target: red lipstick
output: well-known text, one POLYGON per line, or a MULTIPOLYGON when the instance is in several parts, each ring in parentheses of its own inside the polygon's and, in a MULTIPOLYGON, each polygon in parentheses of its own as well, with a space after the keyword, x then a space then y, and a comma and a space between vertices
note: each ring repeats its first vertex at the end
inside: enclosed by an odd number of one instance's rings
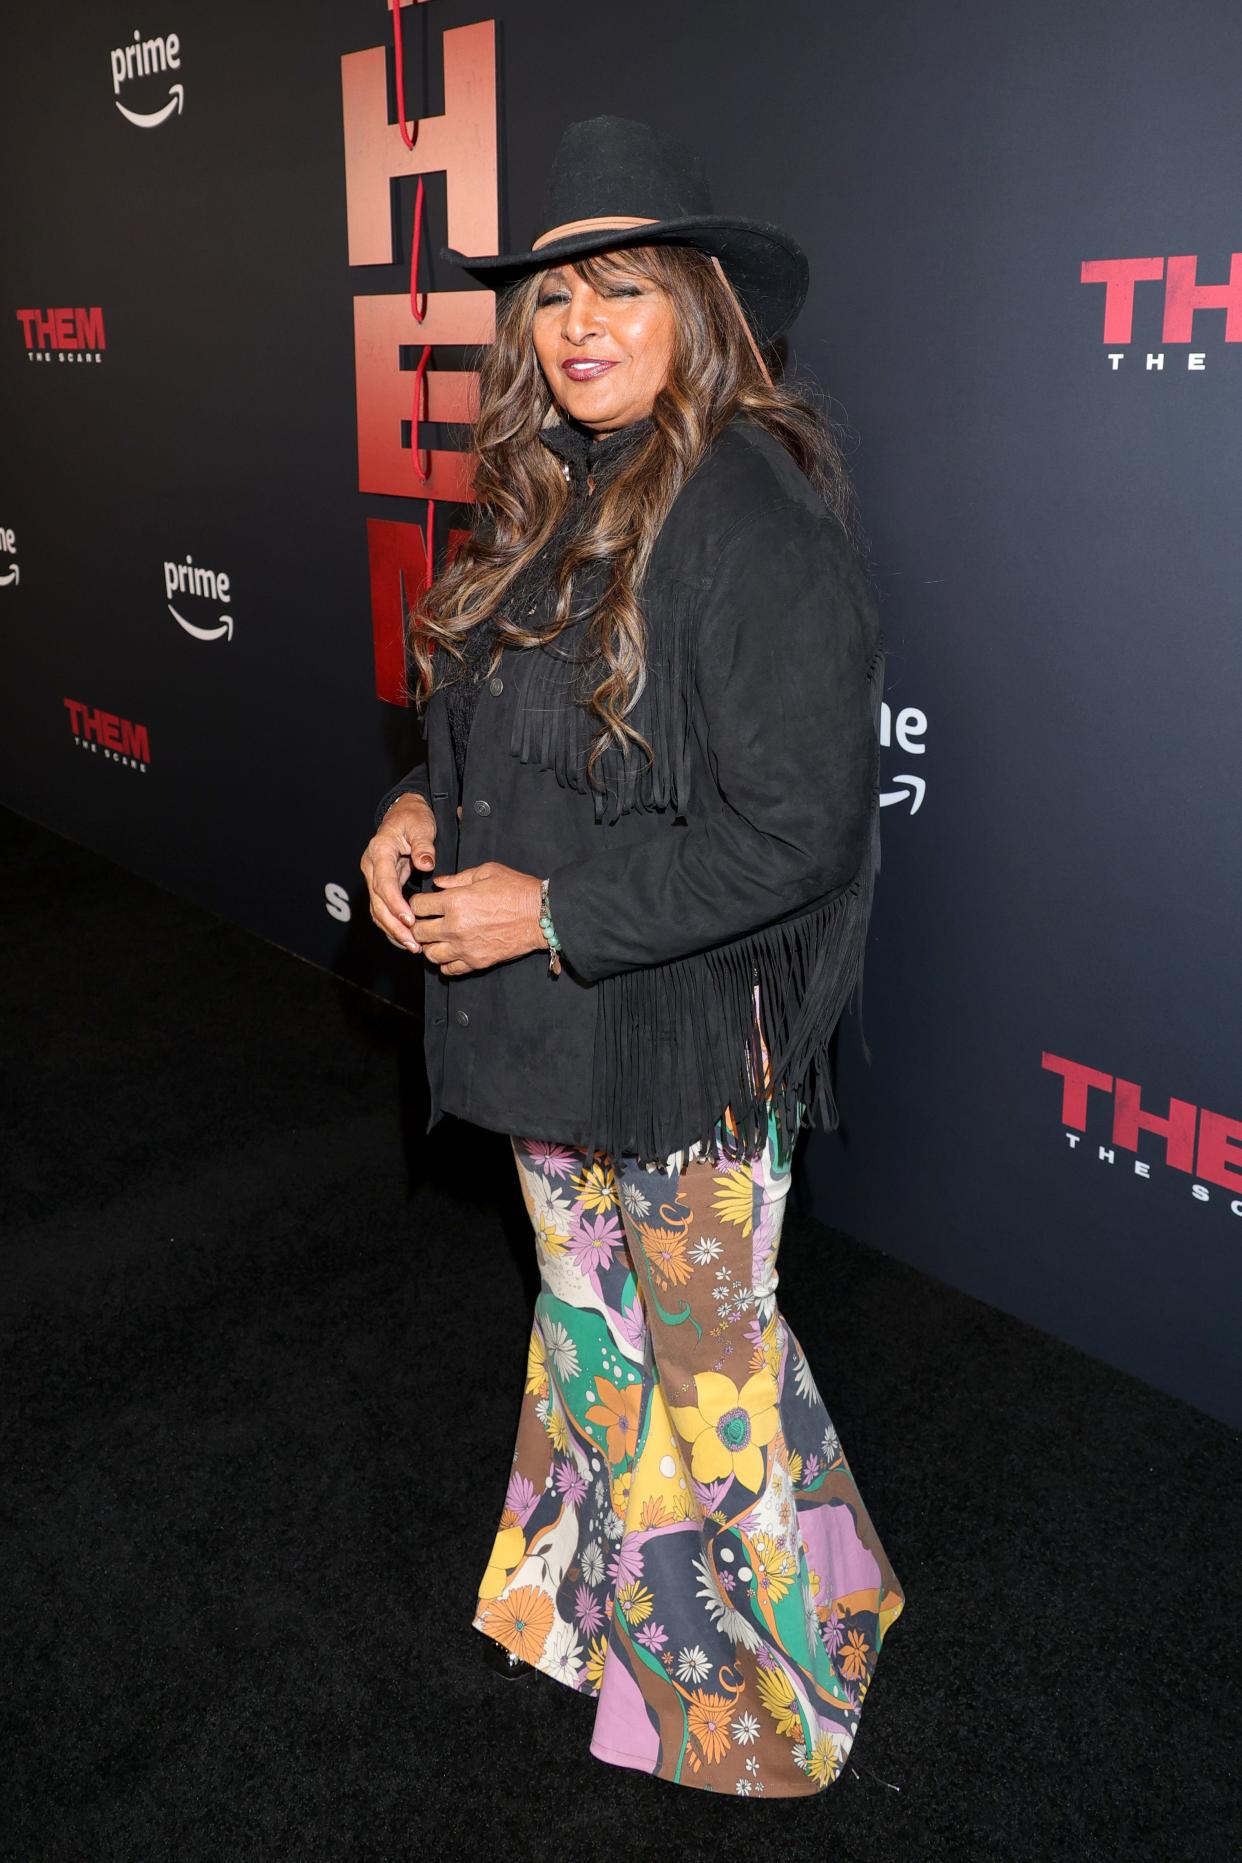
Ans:
POLYGON ((560 366, 563 372, 575 381, 584 381, 597 378, 616 365, 612 362, 594 358, 584 357, 582 358, 570 358, 562 362, 560 366))

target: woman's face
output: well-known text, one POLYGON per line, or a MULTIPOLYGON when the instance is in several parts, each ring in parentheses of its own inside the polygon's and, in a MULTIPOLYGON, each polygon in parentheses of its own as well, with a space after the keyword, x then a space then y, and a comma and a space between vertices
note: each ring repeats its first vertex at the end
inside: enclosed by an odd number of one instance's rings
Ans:
POLYGON ((667 381, 673 347, 674 322, 671 300, 661 287, 631 268, 619 254, 613 271, 597 291, 569 265, 548 271, 540 282, 534 317, 534 342, 540 365, 558 405, 572 417, 600 433, 618 428, 651 413, 655 398, 667 381))

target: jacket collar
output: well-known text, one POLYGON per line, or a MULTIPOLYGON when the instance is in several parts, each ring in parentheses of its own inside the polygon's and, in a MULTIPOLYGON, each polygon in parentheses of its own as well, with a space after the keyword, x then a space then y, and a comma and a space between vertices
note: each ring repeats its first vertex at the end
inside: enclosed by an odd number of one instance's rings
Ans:
POLYGON ((609 474, 618 467, 652 427, 652 417, 647 415, 620 428, 599 434, 575 421, 562 417, 559 421, 540 430, 537 437, 552 452, 569 465, 571 482, 584 485, 588 473, 594 476, 598 484, 602 475, 609 474))

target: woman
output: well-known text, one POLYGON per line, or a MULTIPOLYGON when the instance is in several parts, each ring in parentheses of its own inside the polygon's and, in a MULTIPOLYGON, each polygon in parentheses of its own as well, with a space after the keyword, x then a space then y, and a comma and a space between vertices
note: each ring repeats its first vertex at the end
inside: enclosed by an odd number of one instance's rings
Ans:
POLYGON ((812 1794, 840 1775, 883 1637, 904 1603, 802 1351, 776 1305, 776 1262, 795 1137, 812 1115, 836 1123, 826 1046, 860 972, 878 850, 878 710, 883 660, 876 611, 852 532, 848 479, 829 434, 794 390, 772 382, 761 351, 794 318, 808 287, 805 255, 779 228, 714 213, 695 157, 641 124, 601 117, 568 127, 556 158, 540 233, 527 253, 453 260, 499 290, 496 339, 480 366, 475 530, 420 603, 410 641, 429 755, 381 801, 363 864, 379 929, 426 962, 430 1130, 445 1111, 510 1136, 542 1272, 512 1473, 473 1623, 516 1658, 597 1699, 591 1749, 599 1758, 699 1788, 768 1797, 812 1794))

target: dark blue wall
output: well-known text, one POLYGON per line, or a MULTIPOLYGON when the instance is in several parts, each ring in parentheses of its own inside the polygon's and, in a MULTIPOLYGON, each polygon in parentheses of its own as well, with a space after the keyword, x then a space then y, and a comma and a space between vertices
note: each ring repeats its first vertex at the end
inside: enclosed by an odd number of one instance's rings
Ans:
MULTIPOLYGON (((1129 341, 1104 340, 1104 285, 1081 282, 1084 262, 1196 255, 1199 283, 1223 283, 1239 238, 1242 150, 1236 130, 1242 23, 1227 0, 1096 5, 850 4, 741 8, 635 3, 590 24, 601 55, 574 55, 563 6, 432 0, 405 20, 410 109, 439 111, 438 39, 446 28, 494 17, 498 23, 502 238, 529 240, 549 159, 566 119, 608 110, 675 127, 704 154, 719 205, 786 223, 810 250, 813 293, 791 339, 791 365, 818 381, 848 428, 888 636, 890 716, 882 867, 863 1000, 870 1067, 850 1020, 841 1039, 842 1132, 808 1141, 800 1165, 821 1216, 1226 1419, 1242 1420, 1237 1354, 1242 1152, 1238 963, 1242 675, 1238 636, 1241 310, 1199 309, 1189 341, 1164 339, 1165 279, 1138 284, 1129 341), (1158 1131, 1114 1137, 1118 1079, 1139 1084, 1145 1112, 1189 1107, 1192 1157, 1169 1159, 1158 1131), (1099 1075, 1077 1130, 1044 1053, 1099 1075)), ((133 38, 131 11, 72 0, 55 15, 15 18, 7 29, 5 435, 0 481, 0 660, 8 699, 0 794, 11 806, 369 989, 417 1004, 416 976, 371 928, 358 863, 376 797, 416 754, 413 718, 375 699, 365 519, 420 517, 415 501, 357 493, 352 298, 402 290, 409 246, 392 268, 347 265, 339 60, 388 36, 383 4, 184 5, 142 29, 180 34, 184 110, 158 130, 136 130, 115 109, 108 53, 133 38), (187 556, 230 577, 231 640, 200 642, 168 619, 162 564, 187 556), (18 309, 100 305, 108 339, 102 362, 30 361, 18 309), (66 696, 148 727, 146 772, 74 744, 66 696)), ((427 183, 429 243, 443 238, 444 184, 427 183)), ((400 185, 402 242, 413 190, 400 185)), ((432 286, 463 284, 433 263, 432 286)))

